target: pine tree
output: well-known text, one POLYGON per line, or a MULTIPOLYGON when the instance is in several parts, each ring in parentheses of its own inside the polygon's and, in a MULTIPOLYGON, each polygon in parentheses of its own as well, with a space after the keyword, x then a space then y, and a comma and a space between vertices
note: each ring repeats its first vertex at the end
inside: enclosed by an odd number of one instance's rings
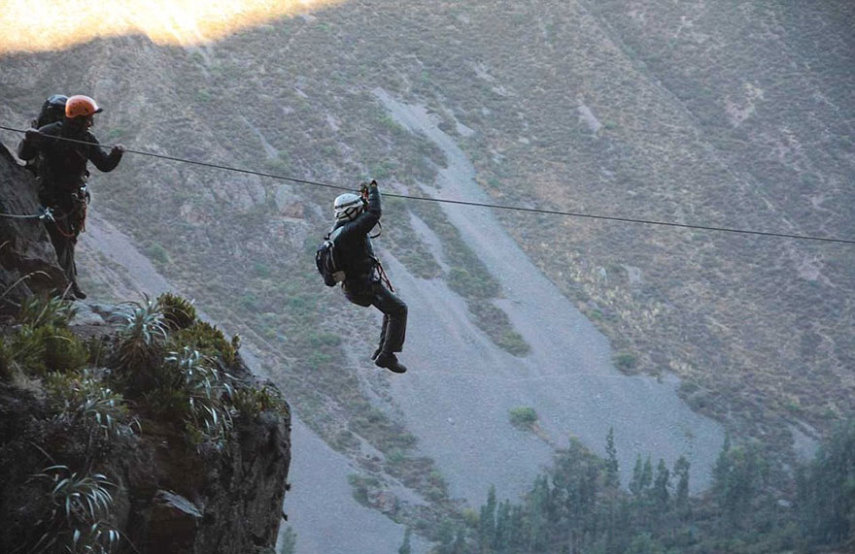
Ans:
POLYGON ((444 519, 440 526, 437 539, 438 539, 439 545, 435 551, 439 554, 452 554, 453 550, 453 543, 455 538, 454 529, 451 522, 447 519, 444 519))
POLYGON ((643 490, 643 462, 640 454, 638 454, 636 460, 631 481, 630 480, 629 488, 634 496, 639 497, 643 490))
POLYGON ((768 465, 761 452, 759 446, 755 444, 731 447, 728 440, 714 468, 713 490, 724 516, 723 525, 735 527, 749 527, 754 519, 750 509, 764 486, 768 469, 768 465))
POLYGON ((500 553, 510 552, 512 547, 512 533, 513 535, 510 500, 506 500, 499 505, 497 510, 495 540, 492 546, 495 552, 500 553))
POLYGON ((496 495, 495 486, 491 485, 488 494, 487 503, 481 508, 479 522, 479 552, 484 553, 488 553, 492 551, 492 546, 495 542, 496 530, 496 495))
POLYGON ((620 486, 619 473, 619 467, 616 448, 614 442, 614 428, 611 426, 607 436, 606 445, 606 453, 607 457, 606 462, 605 487, 617 489, 620 486))
POLYGON ((411 554, 412 549, 411 548, 411 528, 407 527, 405 531, 403 542, 401 546, 398 550, 398 554, 411 554))
POLYGON ((641 487, 642 491, 648 490, 651 486, 653 482, 653 476, 651 460, 649 454, 645 461, 642 472, 641 481, 641 487))
POLYGON ((528 541, 527 532, 527 527, 525 521, 525 513, 524 508, 520 505, 513 505, 511 512, 511 523, 509 527, 509 550, 513 552, 522 550, 528 541))
POLYGON ((660 515, 664 513, 669 508, 670 493, 669 489, 670 485, 670 473, 663 459, 660 459, 658 464, 652 492, 655 507, 660 515))
POLYGON ((713 481, 714 487, 722 487, 727 480, 727 477, 730 471, 730 463, 729 454, 731 447, 731 441, 729 433, 725 435, 725 439, 723 445, 713 469, 713 481))
POLYGON ((464 535, 463 529, 458 529, 454 543, 450 554, 466 554, 467 550, 464 535))
POLYGON ((675 463, 673 473, 677 476, 678 481, 675 498, 675 504, 679 515, 682 519, 689 515, 689 479, 690 463, 683 455, 675 463))
POLYGON ((544 475, 536 478, 534 488, 529 494, 527 499, 528 525, 527 533, 529 541, 528 547, 531 552, 544 552, 547 545, 549 501, 549 486, 547 477, 544 475))
POLYGON ((800 471, 798 482, 798 493, 796 507, 803 535, 815 546, 855 545, 855 421, 851 421, 835 431, 830 440, 821 446, 811 464, 800 471))

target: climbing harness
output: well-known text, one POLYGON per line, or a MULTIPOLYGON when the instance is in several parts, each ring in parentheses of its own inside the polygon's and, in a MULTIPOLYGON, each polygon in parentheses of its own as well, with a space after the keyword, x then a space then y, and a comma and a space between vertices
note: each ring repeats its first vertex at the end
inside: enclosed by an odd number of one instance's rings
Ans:
POLYGON ((387 274, 380 261, 375 258, 376 265, 378 274, 380 279, 387 287, 390 291, 394 293, 395 291, 387 274))

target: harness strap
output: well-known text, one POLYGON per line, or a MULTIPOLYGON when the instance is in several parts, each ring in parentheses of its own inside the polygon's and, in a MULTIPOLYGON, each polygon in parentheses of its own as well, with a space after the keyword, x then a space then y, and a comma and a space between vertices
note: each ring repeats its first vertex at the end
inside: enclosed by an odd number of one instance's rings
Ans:
POLYGON ((376 258, 374 258, 378 272, 378 274, 382 282, 384 282, 391 292, 395 293, 395 290, 391 283, 391 282, 383 267, 381 262, 376 258))
POLYGON ((39 219, 44 219, 53 223, 57 231, 66 238, 76 238, 80 233, 85 232, 85 223, 87 215, 89 194, 85 186, 72 193, 71 192, 72 204, 72 210, 59 216, 54 214, 55 208, 47 207, 42 208, 42 215, 39 219), (67 232, 59 222, 64 221, 68 229, 67 232))

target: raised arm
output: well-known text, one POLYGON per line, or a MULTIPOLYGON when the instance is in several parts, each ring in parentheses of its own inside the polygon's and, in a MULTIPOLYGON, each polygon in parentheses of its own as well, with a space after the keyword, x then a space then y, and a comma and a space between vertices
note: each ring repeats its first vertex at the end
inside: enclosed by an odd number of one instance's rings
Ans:
POLYGON ((368 234, 380 220, 382 213, 381 202, 381 198, 376 181, 372 181, 368 186, 368 204, 367 209, 354 220, 346 225, 348 229, 348 234, 352 233, 357 234, 368 234))
POLYGON ((100 171, 107 172, 112 171, 118 165, 122 158, 125 148, 120 145, 114 146, 107 155, 104 150, 100 145, 96 138, 89 132, 86 141, 92 144, 88 146, 87 157, 100 171))

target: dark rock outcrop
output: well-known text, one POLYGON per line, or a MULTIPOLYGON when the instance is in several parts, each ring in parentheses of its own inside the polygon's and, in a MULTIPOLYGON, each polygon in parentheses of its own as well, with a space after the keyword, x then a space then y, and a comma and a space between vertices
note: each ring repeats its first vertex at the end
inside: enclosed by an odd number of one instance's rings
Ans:
MULTIPOLYGON (((233 554, 272 553, 278 533, 290 461, 290 413, 287 403, 256 402, 250 410, 233 409, 233 424, 226 435, 216 443, 189 440, 184 420, 161 417, 145 406, 143 395, 129 405, 131 419, 141 423, 136 431, 107 436, 99 422, 81 408, 56 406, 40 376, 11 368, 20 327, 13 327, 9 316, 0 320, 0 534, 0 552, 60 552, 71 539, 68 528, 57 530, 56 522, 65 522, 64 508, 51 493, 59 478, 104 475, 113 501, 105 523, 122 535, 113 552, 189 554, 233 554), (52 546, 38 543, 47 537, 58 538, 52 546), (60 470, 45 470, 51 466, 63 466, 60 470)), ((30 294, 64 288, 64 280, 48 237, 39 220, 0 219, 0 292, 8 312, 30 294)), ((4 147, 0 146, 0 213, 28 214, 38 209, 33 180, 4 147)), ((90 344, 108 344, 116 338, 115 307, 77 303, 78 315, 67 328, 90 344)), ((224 369, 233 385, 249 392, 274 389, 271 383, 260 383, 237 355, 224 369)), ((91 373, 109 376, 114 370, 103 366, 105 358, 93 363, 90 352, 91 373)))
MULTIPOLYGON (((65 277, 57 262, 55 252, 42 223, 39 219, 23 219, 4 216, 0 216, 0 296, 0 311, 10 312, 24 298, 35 293, 63 290, 67 284, 65 277)), ((37 215, 40 205, 37 198, 35 181, 31 173, 19 164, 5 146, 0 145, 0 214, 17 215, 37 215)))
POLYGON ((192 554, 244 554, 272 552, 278 534, 290 460, 290 418, 278 412, 263 412, 251 419, 237 419, 228 441, 221 447, 199 451, 186 444, 180 421, 169 427, 145 420, 141 433, 102 443, 86 433, 53 417, 36 384, 29 390, 0 381, 0 522, 0 552, 12 551, 17 546, 35 544, 46 529, 40 523, 52 509, 45 480, 34 477, 48 467, 59 463, 82 475, 89 466, 106 476, 112 485, 113 507, 109 524, 121 532, 122 540, 117 552, 192 554))

